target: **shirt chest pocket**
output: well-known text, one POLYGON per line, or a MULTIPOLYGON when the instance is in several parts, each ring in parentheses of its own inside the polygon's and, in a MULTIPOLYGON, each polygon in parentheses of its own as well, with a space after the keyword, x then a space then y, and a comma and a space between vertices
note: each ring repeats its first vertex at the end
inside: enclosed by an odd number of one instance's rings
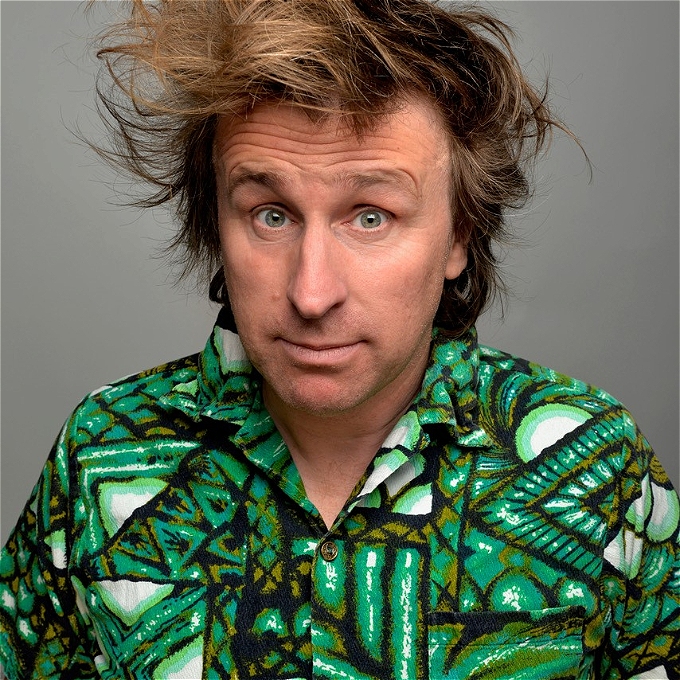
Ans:
POLYGON ((583 610, 579 607, 563 607, 545 610, 510 612, 433 612, 428 615, 429 680, 536 680, 565 680, 577 678, 583 654, 583 610))

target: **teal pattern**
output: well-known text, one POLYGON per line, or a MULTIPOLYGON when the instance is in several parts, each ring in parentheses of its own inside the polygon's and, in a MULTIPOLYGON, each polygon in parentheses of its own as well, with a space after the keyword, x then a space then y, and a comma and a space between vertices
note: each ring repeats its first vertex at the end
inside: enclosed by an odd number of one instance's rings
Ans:
POLYGON ((306 496, 298 471, 262 402, 260 377, 248 362, 239 341, 220 317, 204 352, 105 386, 88 396, 73 413, 56 442, 39 481, 0 558, 0 655, 9 678, 202 679, 505 680, 680 679, 680 503, 669 481, 626 409, 603 391, 477 343, 474 331, 455 341, 434 330, 431 359, 419 395, 394 428, 329 531, 306 496))

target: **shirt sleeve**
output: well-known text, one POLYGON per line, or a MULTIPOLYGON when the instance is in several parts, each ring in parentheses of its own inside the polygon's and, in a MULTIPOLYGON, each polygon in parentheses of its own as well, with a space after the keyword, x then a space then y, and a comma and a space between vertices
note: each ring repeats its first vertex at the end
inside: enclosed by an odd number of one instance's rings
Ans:
POLYGON ((604 592, 611 603, 612 626, 608 652, 603 662, 601 677, 611 680, 627 679, 676 680, 680 678, 680 552, 679 541, 680 503, 668 477, 645 439, 628 415, 630 435, 624 441, 623 459, 624 464, 619 483, 618 507, 614 508, 615 523, 610 541, 605 550, 604 592))
POLYGON ((69 548, 72 529, 73 509, 69 494, 69 432, 75 417, 71 418, 59 436, 28 502, 0 557, 0 658, 8 680, 48 680, 65 677, 84 679, 97 677, 95 665, 96 643, 76 604, 74 591, 68 577, 69 548))

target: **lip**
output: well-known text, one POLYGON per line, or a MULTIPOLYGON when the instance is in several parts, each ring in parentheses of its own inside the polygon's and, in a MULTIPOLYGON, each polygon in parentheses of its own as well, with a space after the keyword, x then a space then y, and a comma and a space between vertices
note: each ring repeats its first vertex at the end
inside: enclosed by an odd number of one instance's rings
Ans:
POLYGON ((361 343, 357 342, 341 344, 337 344, 296 342, 282 338, 277 338, 286 353, 297 361, 306 364, 327 365, 336 364, 349 358, 358 348, 361 343))

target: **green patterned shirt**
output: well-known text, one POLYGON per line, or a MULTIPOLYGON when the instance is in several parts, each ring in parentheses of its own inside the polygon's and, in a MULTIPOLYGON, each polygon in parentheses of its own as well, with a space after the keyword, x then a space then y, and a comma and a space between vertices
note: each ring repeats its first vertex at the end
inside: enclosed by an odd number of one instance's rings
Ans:
POLYGON ((106 386, 87 397, 68 420, 0 560, 0 655, 9 678, 256 679, 418 680, 680 678, 680 551, 678 545, 679 501, 666 476, 628 413, 608 394, 535 364, 477 345, 474 332, 453 342, 435 330, 431 358, 419 395, 391 432, 329 531, 306 495, 297 469, 262 402, 259 376, 248 362, 237 336, 219 324, 203 352, 106 386))

